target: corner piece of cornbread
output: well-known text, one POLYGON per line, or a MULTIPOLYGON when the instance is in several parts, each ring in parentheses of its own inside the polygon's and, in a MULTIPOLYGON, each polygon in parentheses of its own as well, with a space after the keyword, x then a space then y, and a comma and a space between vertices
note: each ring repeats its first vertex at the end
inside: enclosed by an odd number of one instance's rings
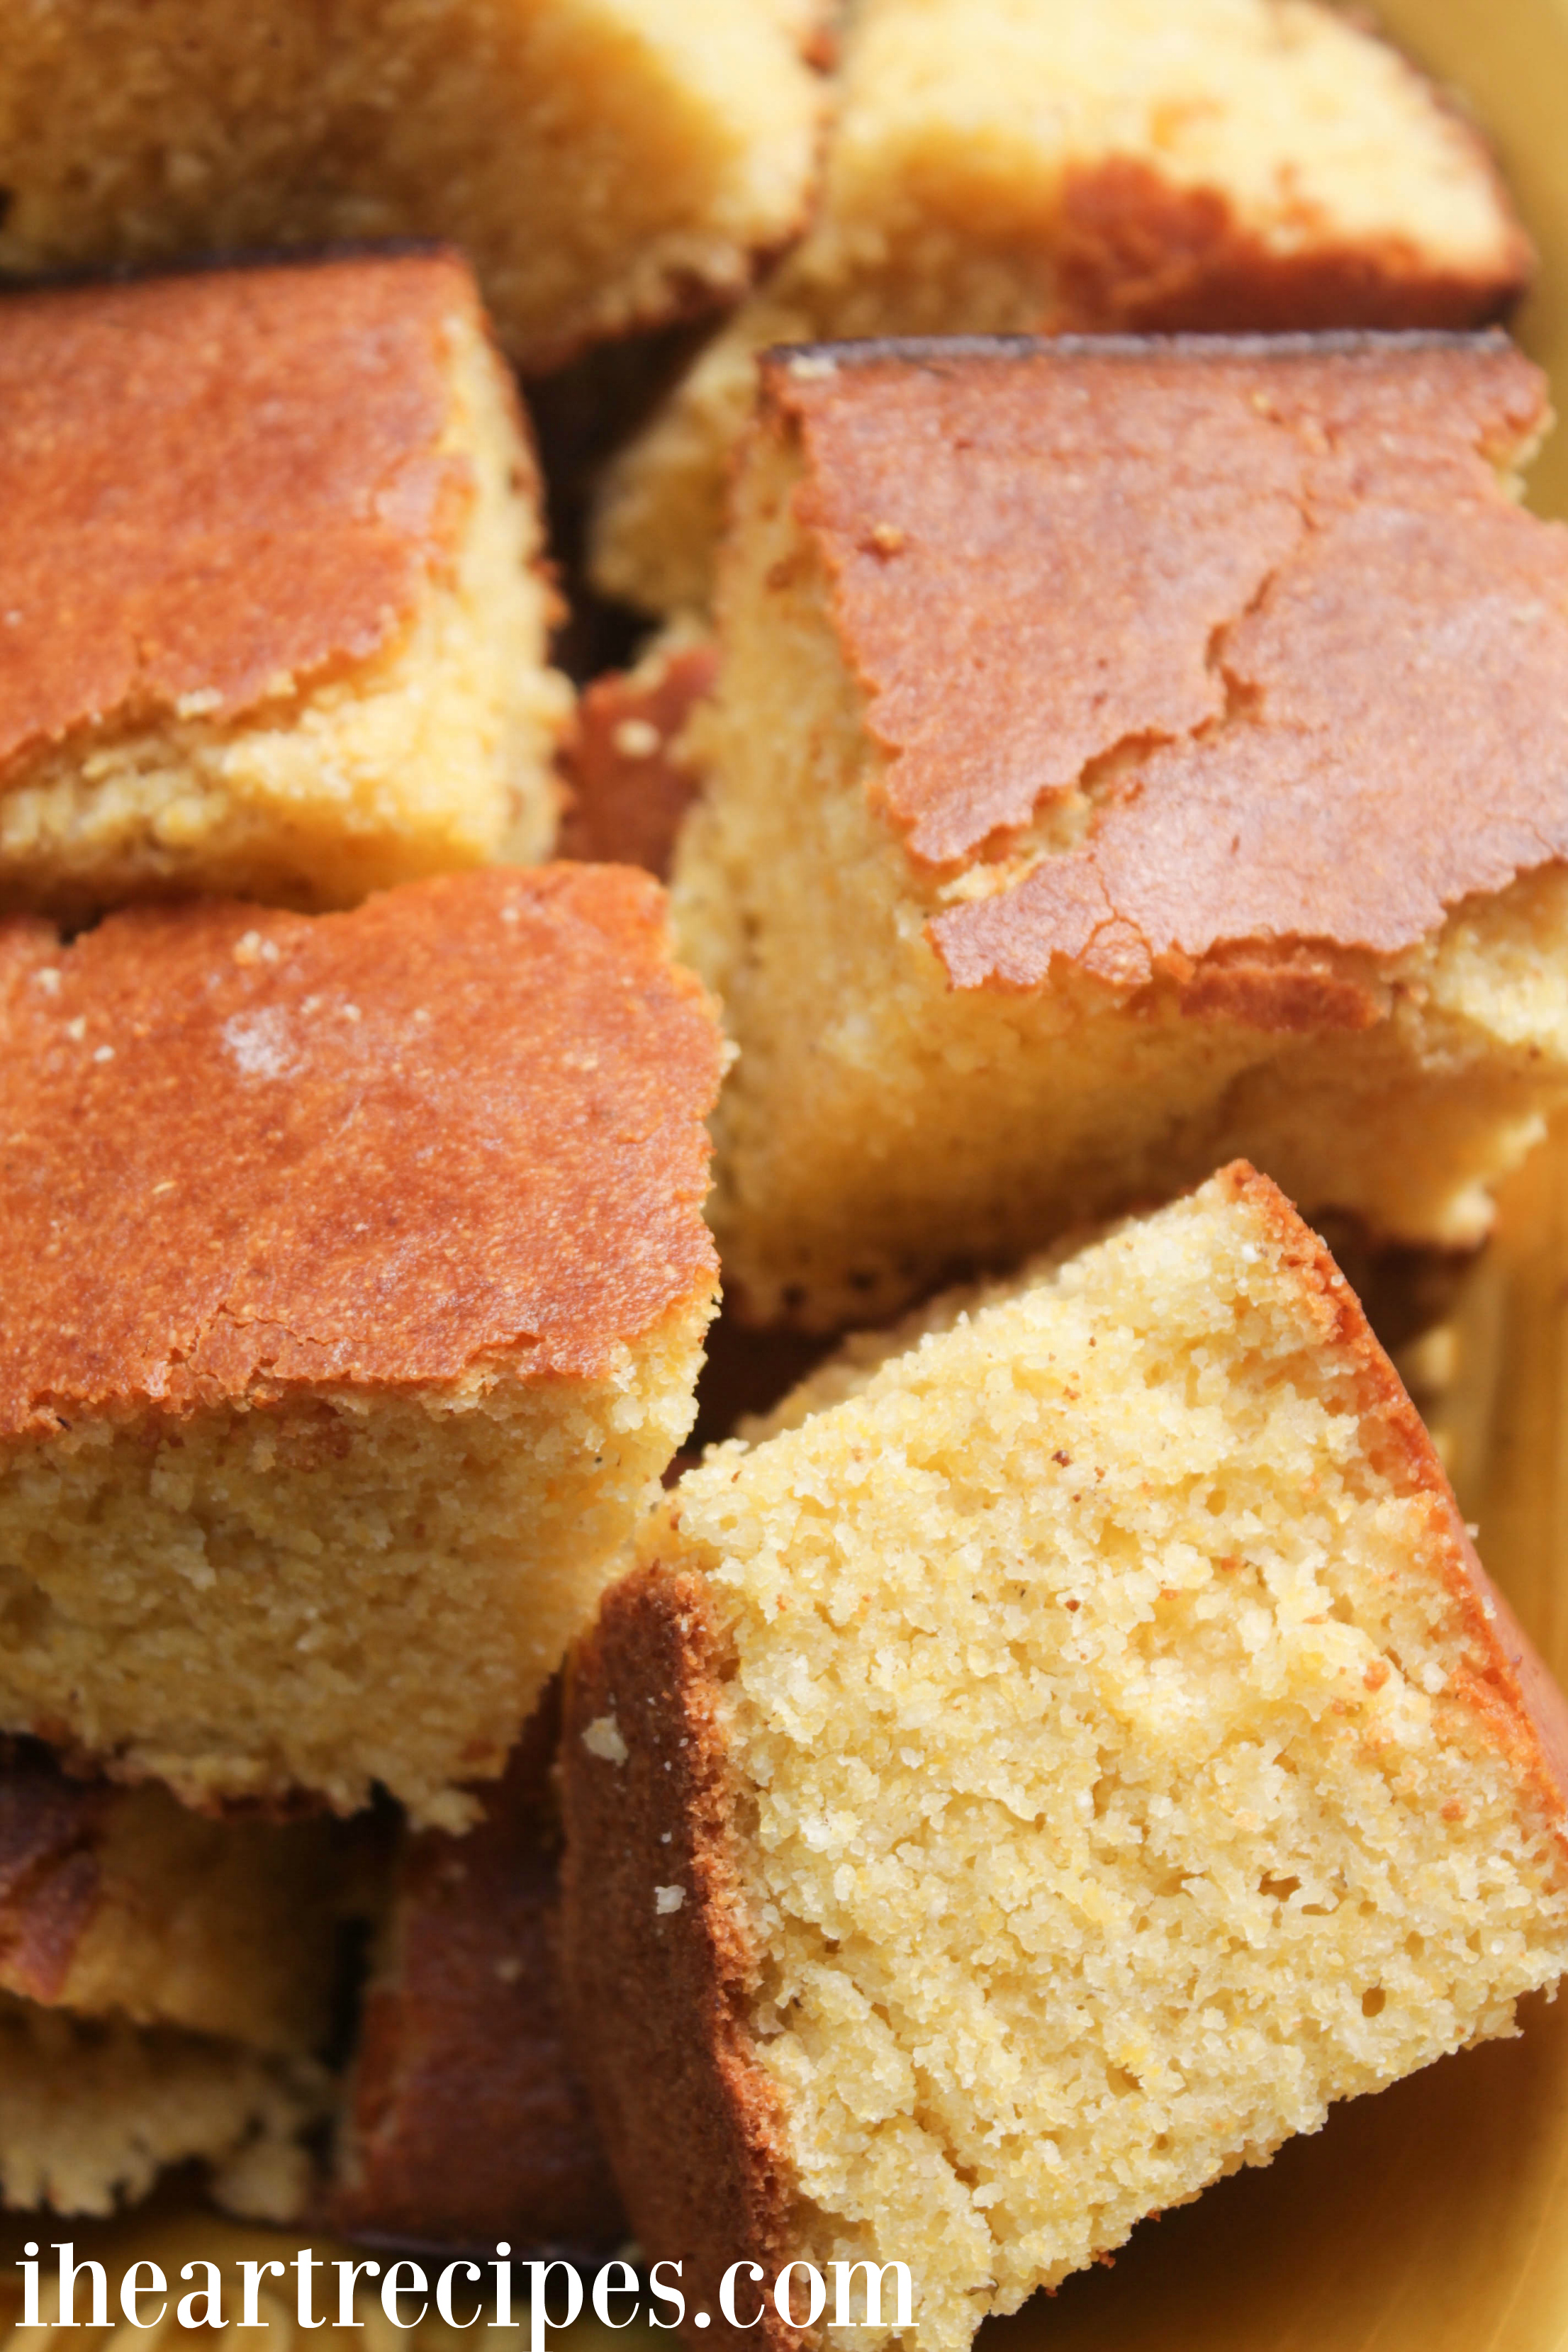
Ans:
POLYGON ((717 1270, 701 1211, 721 1040, 698 982, 669 961, 658 886, 628 869, 565 866, 436 878, 314 919, 222 904, 125 912, 67 946, 35 919, 0 929, 0 1726, 72 1748, 117 1778, 161 1777, 193 1805, 307 1791, 352 1811, 379 1780, 421 1822, 459 1828, 477 1810, 458 1784, 495 1775, 687 1429, 717 1270))
POLYGON ((819 204, 808 232, 702 352, 655 417, 608 469, 594 530, 597 584, 656 614, 707 605, 725 499, 728 457, 754 402, 756 353, 770 344, 909 334, 1472 328, 1500 318, 1529 279, 1533 256, 1478 132, 1406 60, 1344 10, 1301 0, 863 0, 849 15, 819 204))
POLYGON ((1328 2107, 1512 2026, 1514 2002, 1568 1967, 1568 1713, 1478 1562, 1427 1436, 1332 1262, 1271 1184, 1234 1165, 1191 1195, 1028 1276, 841 1383, 839 1402, 763 1444, 719 1446, 669 1494, 570 1669, 564 1731, 565 1952, 578 2043, 632 2223, 648 2260, 681 2259, 687 2309, 717 2313, 720 2274, 739 2261, 761 2264, 761 2338, 722 2326, 689 2343, 797 2345, 774 2315, 773 2279, 793 2259, 825 2272, 829 2311, 805 2341, 963 2352, 978 2323, 1121 2243, 1136 2222, 1322 2123, 1328 2107), (887 2278, 879 2327, 835 2326, 834 2263, 906 2263, 914 2324, 900 2331, 887 2278))
POLYGON ((554 365, 583 343, 724 302, 745 291, 758 262, 797 233, 812 188, 822 81, 807 62, 823 11, 810 0, 360 0, 306 6, 285 0, 56 0, 8 11, 0 58, 0 272, 12 278, 199 255, 385 238, 445 237, 471 256, 506 349, 531 370, 554 365))
POLYGON ((320 2063, 336 1989, 342 1860, 331 1822, 214 1822, 182 1810, 163 1790, 71 1780, 35 1745, 0 1740, 0 2204, 100 2213, 146 2190, 164 2166, 200 2158, 214 2168, 219 2196, 284 2219, 303 2198, 310 2167, 299 2136, 325 2114, 327 2078, 320 2063))
POLYGON ((1264 1167, 1304 1210, 1352 1212, 1383 1239, 1460 1244, 1486 1230, 1490 1181, 1519 1157, 1568 1079, 1568 532, 1519 509, 1507 474, 1546 421, 1540 374, 1497 336, 989 342, 845 347, 770 358, 727 560, 717 689, 700 723, 706 794, 684 827, 674 877, 678 936, 723 1003, 742 1055, 719 1112, 716 1219, 730 1298, 747 1315, 830 1328, 877 1318, 958 1265, 1005 1262, 1073 1223, 1161 1197, 1237 1155, 1264 1167))
POLYGON ((468 268, 456 255, 405 254, 227 270, 5 297, 0 315, 0 906, 78 917, 132 898, 210 890, 306 907, 350 905, 374 888, 499 857, 546 856, 556 818, 551 761, 570 692, 545 663, 553 597, 543 569, 538 478, 510 379, 491 344, 468 268))

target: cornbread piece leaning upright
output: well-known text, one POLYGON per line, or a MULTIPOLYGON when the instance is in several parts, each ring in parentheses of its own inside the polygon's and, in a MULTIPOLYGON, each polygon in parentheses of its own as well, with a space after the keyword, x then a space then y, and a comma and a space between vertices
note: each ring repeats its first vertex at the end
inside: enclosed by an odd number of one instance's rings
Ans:
POLYGON ((1318 0, 862 0, 850 16, 819 205, 808 232, 699 358, 658 415, 609 470, 600 502, 594 563, 600 586, 655 613, 706 604, 725 499, 727 459, 755 401, 755 354, 770 344, 897 334, 1479 326, 1502 316, 1529 277, 1533 257, 1484 146, 1473 129, 1393 49, 1318 0))
POLYGON ((530 367, 551 366, 583 342, 722 301, 744 291, 757 259, 795 234, 809 194, 820 100, 818 79, 804 59, 818 11, 812 0, 454 0, 409 7, 400 0, 334 0, 329 7, 266 0, 243 7, 198 0, 60 0, 8 8, 0 66, 1 272, 15 277, 213 252, 384 237, 448 237, 471 256, 506 348, 530 367))
POLYGON ((1489 1182, 1520 1155, 1568 1082, 1568 537, 1518 509, 1508 472, 1544 424, 1541 377, 1500 337, 854 345, 768 361, 763 416, 747 452, 725 582, 720 681, 700 737, 708 795, 684 830, 674 886, 684 947, 722 999, 742 1056, 720 1110, 717 1222, 730 1296, 752 1317, 839 1328, 898 1304, 956 1262, 997 1261, 1246 1155, 1306 1210, 1352 1212, 1385 1240, 1462 1244, 1486 1230, 1489 1182))
POLYGON ((0 1188, 0 1727, 68 1744, 118 1778, 160 1777, 194 1806, 311 1791, 345 1812, 382 1782, 418 1822, 461 1828, 479 1810, 459 1784, 495 1777, 687 1429, 716 1268, 701 1211, 721 1039, 698 982, 669 961, 658 887, 629 870, 566 866, 437 878, 315 919, 221 904, 128 911, 65 946, 42 921, 19 918, 0 934, 0 1095, 7 1129, 0 1188))
POLYGON ((371 889, 444 868, 547 855, 554 826, 553 739, 567 712, 567 688, 544 664, 552 599, 542 568, 537 479, 509 377, 491 346, 469 272, 455 256, 410 255, 211 273, 6 298, 0 317, 0 905, 76 916, 135 897, 210 889, 302 906, 352 904, 371 889))
MULTIPOLYGON (((816 2340, 963 2352, 978 2323, 1121 2242, 1135 2222, 1322 2122, 1327 2107, 1510 2026, 1515 2000, 1568 1967, 1568 1714, 1481 1571, 1423 1427, 1323 1249, 1270 1184, 1234 1166, 1184 1200, 989 1297, 842 1386, 839 1402, 761 1444, 726 1444, 673 1489, 572 1668, 565 1725, 566 1957, 579 2043, 634 2229, 649 2259, 682 2259, 687 2311, 707 2310, 721 2342, 719 2278, 735 2262, 816 2263, 829 2293, 816 2340), (861 2326, 866 2274, 839 2303, 832 2263, 905 2263, 915 2307, 899 2328, 894 2278, 884 2279, 880 2329, 861 2326)), ((795 2343, 762 2289, 760 2341, 795 2343)))
POLYGON ((501 1780, 485 1793, 482 1820, 458 1838, 436 1831, 404 1835, 363 2010, 360 2036, 339 2133, 331 2225, 351 2235, 468 2248, 510 2240, 515 2259, 547 2246, 607 2253, 626 2238, 626 2226, 581 2077, 567 2050, 558 1970, 559 1827, 549 1779, 561 1727, 558 1687, 553 1684, 519 1741, 501 1780))
POLYGON ((327 2079, 320 2064, 334 1993, 343 1855, 331 1822, 214 1822, 183 1810, 160 1788, 128 1790, 67 1779, 46 1752, 26 1743, 0 1742, 0 2204, 100 2213, 147 2190, 164 2166, 200 2158, 214 2169, 216 2192, 230 2207, 282 2219, 298 2208, 310 2170, 300 2135, 325 2115, 327 2079))

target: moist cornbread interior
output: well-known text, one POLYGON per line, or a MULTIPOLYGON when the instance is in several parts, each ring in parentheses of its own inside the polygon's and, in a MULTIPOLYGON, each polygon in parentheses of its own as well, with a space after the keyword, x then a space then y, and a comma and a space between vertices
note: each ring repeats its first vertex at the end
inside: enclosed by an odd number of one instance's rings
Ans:
POLYGON ((0 236, 0 269, 20 276, 178 255, 393 236, 447 236, 472 256, 503 340, 516 358, 548 365, 579 342, 742 290, 755 254, 793 233, 808 192, 818 99, 816 79, 799 55, 806 10, 734 0, 341 0, 322 10, 275 0, 244 10, 197 0, 67 0, 16 13, 0 72, 0 181, 11 194, 0 236))
MULTIPOLYGON (((1303 1208, 1353 1212, 1383 1237, 1466 1245, 1488 1229, 1490 1185, 1524 1153, 1568 1069, 1568 870, 1552 861, 1451 907, 1440 927, 1396 956, 1364 960, 1382 1009, 1368 1026, 1249 1021, 1223 1007, 1192 1012, 1161 983, 1131 996, 1064 955, 1038 982, 958 984, 935 948, 931 927, 1083 843, 1148 746, 1137 738, 1085 769, 1079 791, 1009 834, 1000 828, 973 864, 914 857, 881 803, 897 760, 878 741, 818 532, 800 509, 814 489, 798 437, 789 426, 753 433, 738 478, 721 613, 720 684, 691 729, 706 791, 679 835, 671 891, 680 948, 721 999, 740 1057, 716 1113, 715 1224, 731 1306, 751 1320, 831 1330, 889 1313, 958 1265, 1006 1263, 1072 1225, 1163 1194, 1235 1155, 1263 1166, 1303 1208)), ((966 701, 965 665, 1008 659, 1008 611, 970 639, 947 638, 910 591, 908 641, 930 648, 920 722, 966 701)), ((805 380, 836 362, 808 354, 780 365, 805 380)), ((1426 854, 1415 836, 1377 850, 1394 861, 1426 854)), ((978 607, 989 591, 978 552, 972 573, 978 607)), ((902 527, 888 535, 889 564, 898 563, 902 527)), ((1514 721, 1500 699, 1498 740, 1514 721)), ((1102 668, 1116 677, 1115 637, 1102 668)))
MULTIPOLYGON (((543 535, 534 467, 520 435, 515 399, 462 272, 455 268, 443 330, 449 408, 432 455, 459 466, 467 482, 405 610, 385 615, 374 652, 331 660, 322 672, 279 674, 247 709, 220 712, 200 687, 153 715, 136 706, 91 719, 0 770, 0 904, 74 916, 141 897, 199 889, 308 908, 353 905, 374 888, 493 859, 527 863, 548 855, 556 822, 553 747, 571 704, 566 682, 546 666, 553 600, 542 563, 543 535)), ((59 539, 63 590, 68 562, 96 559, 67 531, 59 539)), ((317 584, 308 574, 284 580, 282 593, 310 603, 317 584)), ((96 86, 113 91, 98 58, 96 86)))
MULTIPOLYGON (((1515 2000, 1568 1962, 1561 1802, 1500 1671, 1496 1618, 1420 1428, 1333 1269, 1271 1188, 1234 1169, 1168 1210, 1126 1227, 866 1374, 858 1392, 766 1444, 717 1448, 651 1524, 643 1556, 701 1577, 721 1662, 714 1717, 735 1805, 731 1846, 755 1971, 746 2011, 754 2063, 780 2104, 795 2183, 780 2247, 813 2261, 903 2260, 916 2282, 916 2341, 936 2352, 966 2345, 977 2323, 1121 2242, 1134 2222, 1322 2122, 1327 2106, 1510 2026, 1515 2000)), ((575 1771, 619 1770, 603 1734, 575 1771)), ((645 1733, 626 1710, 616 1727, 634 1754, 645 1733)), ((882 2336, 823 2328, 847 2347, 882 2336)))
POLYGON ((1338 12, 1301 0, 1187 0, 1178 14, 1158 1, 867 0, 847 26, 840 92, 818 209, 808 233, 701 355, 658 417, 609 470, 595 529, 594 573, 604 590, 657 613, 707 604, 726 492, 726 457, 752 404, 755 353, 769 344, 883 335, 1081 329, 1467 325, 1497 316, 1527 275, 1530 253, 1479 139, 1403 59, 1338 12))
POLYGON ((63 2214, 105 2214, 144 2195, 167 2167, 198 2160, 209 2168, 211 2193, 231 2211, 283 2222, 303 2210, 312 2166, 303 2137, 328 2109, 324 2078, 308 2064, 281 2063, 243 2047, 171 2028, 140 2029, 122 2018, 84 2019, 0 1994, 0 2203, 14 2209, 47 2208, 63 2214))
POLYGON ((0 930, 0 1047, 34 1088, 5 1169, 7 1320, 0 1344, 0 1726, 69 1746, 117 1779, 160 1778, 193 1807, 307 1791, 349 1813, 382 1782, 417 1823, 463 1828, 478 1809, 465 1784, 495 1776, 688 1427, 715 1273, 700 1208, 721 1040, 697 982, 670 962, 657 886, 621 868, 561 867, 436 878, 342 915, 310 919, 217 904, 121 913, 65 947, 43 924, 0 930))

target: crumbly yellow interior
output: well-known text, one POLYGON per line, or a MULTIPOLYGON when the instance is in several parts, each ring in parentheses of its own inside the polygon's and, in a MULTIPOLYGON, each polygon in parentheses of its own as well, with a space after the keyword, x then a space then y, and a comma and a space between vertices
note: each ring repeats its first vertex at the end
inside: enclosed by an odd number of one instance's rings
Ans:
MULTIPOLYGON (((862 0, 850 23, 819 208, 808 234, 701 355, 657 417, 609 471, 599 506, 593 562, 600 587, 655 613, 707 604, 726 490, 726 457, 752 406, 754 353, 771 343, 896 334, 1028 331, 1065 322, 1057 274, 1063 198, 1074 179, 1118 160, 1143 164, 1174 193, 1212 189, 1228 205, 1239 234, 1258 239, 1261 271, 1329 247, 1364 247, 1395 287, 1403 277, 1507 278, 1511 234, 1504 200, 1468 132, 1400 57, 1334 10, 1299 0, 1129 0, 1087 7, 1055 0, 862 0)), ((1169 227, 1152 220, 1139 268, 1152 272, 1169 227)))
MULTIPOLYGON (((1385 1237, 1448 1244, 1479 1239, 1489 1219, 1489 1186, 1540 1134, 1540 1113, 1568 1083, 1568 874, 1550 867, 1453 912, 1441 930, 1374 975, 1387 1015, 1363 1033, 1296 1036, 1185 1014, 1158 992, 1134 1015, 1110 986, 1071 972, 1033 991, 953 990, 924 929, 952 895, 1006 883, 1016 866, 984 865, 946 884, 921 872, 868 800, 883 756, 863 731, 861 691, 840 658, 816 548, 789 511, 799 457, 774 436, 755 446, 743 476, 722 615, 724 661, 717 692, 696 723, 708 792, 683 828, 672 886, 680 950, 720 997, 741 1056, 716 1112, 715 1222, 730 1293, 752 1317, 830 1329, 889 1313, 958 1263, 1013 1260, 1068 1227, 1167 1192, 1238 1155, 1265 1169, 1305 1211, 1352 1211, 1385 1237)), ((1046 826, 1019 855, 1049 855, 1046 826)))
POLYGON ((1256 1199, 1220 1181, 1123 1228, 863 1375, 859 1391, 761 1446, 723 1445, 678 1488, 679 1533, 662 1512, 647 1540, 663 1560, 704 1570, 725 1644, 719 1719, 739 1801, 737 1858, 763 1975, 750 2017, 759 2062, 781 2093, 798 2181, 790 2251, 816 2262, 901 2259, 912 2269, 923 2352, 962 2352, 978 2322, 1120 2243, 1136 2221, 1321 2123, 1330 2101, 1373 2089, 1510 2023, 1514 2000, 1568 1965, 1568 1869, 1552 1816, 1475 1695, 1453 1510, 1366 1418, 1368 1372, 1325 1328, 1256 1199))
MULTIPOLYGON (((173 2165, 200 2159, 212 2168, 211 2192, 229 2210, 260 2220, 289 2221, 305 2210, 311 2167, 301 2136, 325 2112, 324 2080, 314 2068, 287 2065, 216 2041, 168 2029, 142 2032, 124 2020, 83 2021, 0 1994, 0 2204, 21 2209, 46 2207, 63 2214, 106 2214, 146 2193, 161 2171, 173 2165)), ((85 2286, 78 2312, 90 2307, 85 2286)))
POLYGON ((322 9, 274 0, 241 7, 223 0, 55 0, 15 12, 0 66, 0 182, 12 194, 0 234, 0 269, 22 275, 188 253, 398 236, 449 237, 472 257, 503 340, 517 358, 545 364, 578 342, 744 289, 756 250, 774 247, 796 227, 812 167, 819 92, 798 51, 804 9, 742 0, 336 0, 322 9))
POLYGON ((324 678, 282 678, 261 704, 229 719, 202 715, 197 696, 161 723, 91 728, 11 772, 0 792, 0 904, 70 916, 172 889, 210 891, 308 908, 352 906, 373 889, 498 858, 526 862, 548 856, 556 821, 553 745, 569 707, 570 688, 546 664, 551 594, 539 568, 543 529, 502 370, 475 323, 454 317, 450 415, 442 446, 468 461, 474 488, 451 558, 428 571, 411 614, 376 656, 324 678))
POLYGON ((330 2024, 336 1963, 340 1859, 328 1825, 321 1820, 279 1824, 250 1819, 213 1820, 181 1808, 163 1789, 149 1786, 117 1792, 96 1855, 99 1897, 57 1997, 58 2005, 83 2016, 120 2016, 135 2024, 175 2026, 281 2055, 319 2053, 330 2024))
POLYGON ((450 1387, 373 1395, 341 1388, 265 1409, 205 1409, 181 1419, 79 1420, 46 1442, 14 1443, 0 1458, 0 1726, 67 1740, 122 1775, 162 1779, 190 1805, 312 1790, 344 1813, 363 1805, 379 1781, 423 1824, 460 1830, 478 1811, 459 1784, 498 1774, 522 1723, 595 1601, 657 1481, 690 1424, 706 1306, 674 1314, 595 1381, 523 1380, 503 1368, 478 1370, 450 1387))

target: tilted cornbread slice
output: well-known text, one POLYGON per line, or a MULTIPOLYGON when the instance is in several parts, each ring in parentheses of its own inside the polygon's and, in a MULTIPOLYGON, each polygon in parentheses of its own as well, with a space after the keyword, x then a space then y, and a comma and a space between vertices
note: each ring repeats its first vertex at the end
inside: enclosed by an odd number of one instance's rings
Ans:
POLYGON ((1531 253, 1479 139, 1406 62, 1334 8, 1290 0, 1101 0, 1092 8, 1048 0, 862 0, 847 27, 840 94, 817 213, 806 236, 698 360, 660 413, 608 471, 596 525, 595 574, 604 589, 656 613, 707 604, 724 505, 727 457, 754 404, 756 354, 768 344, 896 334, 1476 326, 1500 316, 1529 277, 1531 253))
POLYGON ((562 866, 436 878, 314 919, 222 904, 128 911, 63 948, 45 923, 20 918, 0 932, 0 1095, 8 1130, 0 1181, 0 1726, 74 1747, 118 1778, 162 1777, 193 1804, 310 1790, 346 1811, 381 1782, 421 1822, 459 1828, 477 1809, 458 1784, 496 1775, 686 1429, 716 1271, 701 1209, 721 1040, 698 983, 668 961, 658 887, 627 869, 562 866))
POLYGON ((735 297, 749 283, 757 258, 795 234, 809 192, 819 106, 819 81, 801 56, 817 12, 804 0, 441 0, 438 5, 352 0, 302 9, 295 0, 63 0, 9 10, 0 66, 0 181, 8 195, 0 232, 0 270, 15 277, 203 253, 385 237, 448 237, 472 257, 504 344, 527 365, 551 365, 582 342, 735 297))
POLYGON ((331 1823, 214 1822, 183 1811, 164 1790, 68 1780, 42 1749, 0 1741, 0 2203, 100 2213, 146 2190, 163 2166, 199 2158, 216 2168, 219 2195, 282 2218, 304 2194, 310 2168, 299 2135, 325 2111, 325 2077, 317 2064, 331 2020, 337 1958, 341 1862, 331 1823))
POLYGON ((899 2333, 889 2277, 879 2329, 835 2327, 834 2263, 903 2262, 912 2277, 912 2343, 960 2352, 978 2323, 1120 2243, 1137 2221, 1321 2123, 1328 2106, 1511 2026, 1514 2001, 1568 1966, 1563 1704, 1484 1578, 1426 1433, 1331 1261, 1270 1183, 1234 1166, 1173 1207, 1119 1229, 860 1375, 858 1391, 764 1444, 720 1446, 671 1492, 571 1668, 565 1724, 565 1958, 579 2048, 634 2228, 649 2259, 681 2259, 690 2343, 696 2310, 720 2323, 719 2276, 737 2261, 762 2265, 763 2338, 785 2345, 771 2287, 784 2262, 810 2260, 826 2273, 828 2315, 806 2338, 873 2345, 899 2333))
POLYGON ((353 2236, 489 2250, 504 2238, 517 2260, 545 2246, 608 2252, 626 2238, 626 2225, 580 2075, 567 2051, 558 1976, 559 1826, 549 1781, 561 1725, 558 1689, 553 1685, 523 1734, 500 1781, 484 1793, 481 1821, 459 1838, 432 1831, 404 1836, 369 1988, 338 2141, 332 2226, 353 2236))
POLYGON ((674 889, 682 945, 722 999, 742 1056, 719 1111, 716 1223, 732 1304, 825 1329, 873 1318, 963 1261, 1005 1262, 1074 1223, 1163 1195, 1236 1155, 1263 1166, 1305 1210, 1353 1213, 1384 1239, 1459 1244, 1485 1231, 1489 1181, 1520 1155, 1568 1073, 1568 534, 1520 510, 1500 475, 1543 424, 1541 378, 1500 337, 852 345, 767 362, 765 409, 744 465, 722 605, 720 682, 700 721, 706 794, 682 831, 674 889))
POLYGON ((552 598, 542 567, 538 484, 509 377, 489 342, 470 274, 456 256, 406 255, 229 271, 9 297, 0 310, 0 903, 75 916, 134 897, 212 889, 304 906, 352 904, 374 887, 496 857, 547 855, 554 826, 553 746, 569 690, 544 664, 552 598))

